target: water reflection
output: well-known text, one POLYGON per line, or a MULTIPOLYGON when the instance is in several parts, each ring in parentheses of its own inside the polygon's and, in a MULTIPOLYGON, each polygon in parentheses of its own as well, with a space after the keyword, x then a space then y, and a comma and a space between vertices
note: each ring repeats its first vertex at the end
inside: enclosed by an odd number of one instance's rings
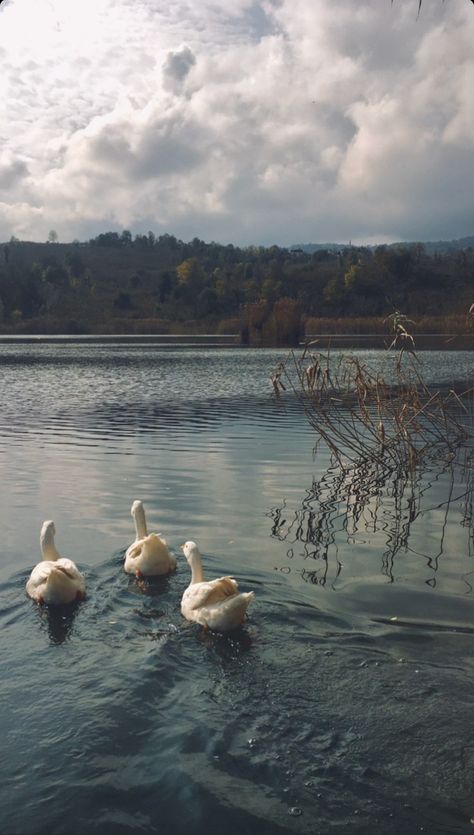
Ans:
MULTIPOLYGON (((391 584, 397 580, 396 561, 410 555, 422 558, 430 576, 424 582, 435 589, 441 561, 447 550, 446 539, 453 525, 465 532, 463 539, 466 553, 472 554, 474 533, 472 527, 474 472, 470 457, 459 463, 443 463, 437 468, 387 475, 375 463, 365 462, 344 469, 334 461, 321 477, 314 480, 298 508, 291 508, 285 500, 267 514, 272 519, 271 537, 290 545, 285 554, 295 568, 289 565, 279 568, 282 573, 299 572, 305 582, 334 588, 358 547, 371 548, 373 560, 374 544, 380 552, 379 571, 391 584), (437 517, 424 548, 420 543, 429 518, 437 517), (300 568, 298 557, 310 563, 300 568), (433 497, 443 495, 442 501, 433 502, 433 497)), ((461 572, 467 593, 471 591, 470 573, 461 572)))
POLYGON ((473 751, 465 744, 472 721, 472 661, 473 584, 472 495, 459 468, 453 466, 454 484, 448 505, 451 471, 425 473, 415 486, 355 471, 342 477, 322 450, 311 457, 312 431, 294 403, 276 404, 265 394, 275 357, 265 352, 161 353, 106 349, 61 360, 64 349, 49 349, 51 362, 29 360, 14 347, 20 359, 2 367, 9 396, 0 405, 0 452, 4 464, 0 508, 3 550, 0 579, 2 709, 0 713, 3 831, 31 835, 68 830, 72 835, 154 835, 158 832, 207 835, 210 828, 228 835, 323 832, 327 834, 425 832, 453 835, 470 827, 473 751), (245 589, 255 588, 256 600, 244 628, 231 635, 215 635, 183 620, 179 605, 190 574, 177 546, 189 537, 203 543, 209 579, 234 571, 245 589), (53 510, 68 539, 68 555, 87 569, 87 601, 62 614, 31 605, 24 594, 25 579, 37 559, 37 530, 53 510), (179 559, 176 574, 141 582, 123 572, 123 551, 131 539, 130 502, 138 494, 151 509, 179 559))
POLYGON ((247 627, 244 626, 234 630, 230 633, 222 634, 199 628, 198 631, 198 638, 201 644, 220 658, 222 662, 234 662, 239 660, 243 654, 251 650, 253 643, 253 639, 251 634, 247 627))
POLYGON ((171 575, 161 575, 163 576, 144 577, 138 578, 134 576, 128 576, 128 584, 127 589, 129 593, 134 594, 144 595, 148 597, 158 597, 169 590, 171 575))
POLYGON ((46 628, 51 643, 55 645, 61 645, 69 639, 73 628, 76 617, 82 605, 79 601, 70 604, 53 606, 42 605, 37 607, 39 619, 46 628))

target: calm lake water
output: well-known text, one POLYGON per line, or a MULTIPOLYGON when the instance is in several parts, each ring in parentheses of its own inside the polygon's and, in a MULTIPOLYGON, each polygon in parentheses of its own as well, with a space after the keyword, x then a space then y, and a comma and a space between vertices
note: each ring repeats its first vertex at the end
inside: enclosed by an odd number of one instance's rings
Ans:
MULTIPOLYGON (((342 486, 323 449, 312 455, 315 439, 300 406, 289 396, 275 401, 268 377, 283 354, 274 350, 163 349, 122 345, 95 346, 0 345, 2 396, 0 404, 1 624, 1 771, 0 832, 4 835, 127 835, 132 833, 258 835, 285 833, 395 835, 473 832, 474 553, 471 506, 463 473, 454 469, 427 472, 409 491, 394 481, 362 494, 342 486), (199 542, 208 578, 231 572, 255 597, 245 628, 228 636, 209 635, 180 617, 180 600, 190 574, 178 546, 188 538, 199 542), (58 550, 77 561, 87 576, 88 597, 74 609, 56 612, 35 606, 24 594, 25 579, 38 559, 41 522, 51 517, 56 522, 58 550), (140 583, 122 572, 123 551, 134 538, 129 505, 138 497, 145 503, 150 530, 162 530, 178 559, 178 572, 166 580, 140 583)), ((473 385, 473 353, 424 353, 421 358, 428 379, 445 384, 473 385)), ((363 358, 380 362, 381 353, 364 351, 363 358)))

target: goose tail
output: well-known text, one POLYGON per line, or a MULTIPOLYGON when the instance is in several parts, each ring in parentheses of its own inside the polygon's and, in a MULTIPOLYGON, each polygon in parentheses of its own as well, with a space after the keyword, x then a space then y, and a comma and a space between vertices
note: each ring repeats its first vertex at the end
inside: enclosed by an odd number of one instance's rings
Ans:
POLYGON ((209 607, 203 612, 205 625, 212 629, 219 631, 226 631, 234 629, 242 625, 244 621, 248 607, 254 597, 254 592, 248 592, 238 594, 228 598, 218 605, 209 607))

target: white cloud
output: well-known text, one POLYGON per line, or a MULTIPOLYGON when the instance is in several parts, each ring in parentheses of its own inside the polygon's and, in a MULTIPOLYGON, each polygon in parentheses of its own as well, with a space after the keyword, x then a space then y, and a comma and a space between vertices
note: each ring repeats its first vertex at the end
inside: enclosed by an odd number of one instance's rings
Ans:
POLYGON ((171 5, 159 0, 11 0, 0 7, 0 49, 3 70, 0 80, 0 240, 13 234, 43 240, 52 226, 64 241, 118 226, 241 243, 313 240, 450 238, 472 233, 473 172, 470 154, 474 133, 472 114, 474 10, 468 0, 424 3, 418 20, 416 0, 359 0, 259 0, 179 0, 171 5))

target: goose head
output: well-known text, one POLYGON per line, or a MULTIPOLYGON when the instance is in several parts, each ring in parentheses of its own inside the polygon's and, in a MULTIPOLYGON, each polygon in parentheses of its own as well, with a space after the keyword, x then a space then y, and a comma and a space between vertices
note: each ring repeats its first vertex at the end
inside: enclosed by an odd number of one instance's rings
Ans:
POLYGON ((55 525, 53 520, 47 520, 43 522, 41 531, 40 538, 41 543, 48 544, 53 544, 54 540, 54 536, 56 535, 56 530, 55 525))
POLYGON ((42 526, 40 537, 40 546, 43 557, 43 559, 53 561, 57 560, 60 556, 55 546, 54 538, 56 533, 55 523, 51 520, 46 520, 42 526))
POLYGON ((136 534, 136 539, 141 539, 147 536, 147 530, 145 513, 143 504, 141 500, 136 500, 132 502, 131 510, 131 514, 135 524, 136 534))
POLYGON ((139 512, 143 511, 143 505, 142 501, 138 500, 134 500, 131 507, 131 514, 133 518, 135 518, 139 512))
POLYGON ((196 543, 192 541, 186 541, 181 547, 182 550, 187 561, 190 566, 194 563, 200 561, 201 555, 198 547, 196 543))

